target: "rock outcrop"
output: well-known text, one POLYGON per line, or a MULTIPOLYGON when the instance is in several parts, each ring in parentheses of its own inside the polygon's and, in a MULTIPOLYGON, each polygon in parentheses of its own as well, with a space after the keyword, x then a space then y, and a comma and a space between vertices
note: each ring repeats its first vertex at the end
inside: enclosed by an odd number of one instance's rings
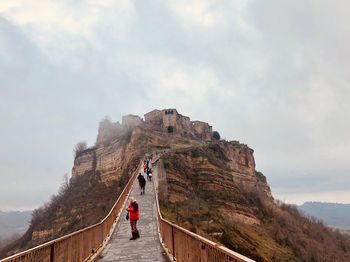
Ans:
POLYGON ((93 148, 88 149, 78 155, 74 161, 74 165, 72 169, 72 180, 79 176, 89 173, 94 173, 99 175, 102 181, 108 185, 112 182, 119 179, 131 161, 136 158, 139 159, 142 154, 144 154, 146 149, 142 140, 145 134, 139 129, 136 128, 132 130, 122 130, 120 135, 115 135, 115 139, 108 144, 103 143, 93 148))
POLYGON ((253 191, 262 193, 268 198, 272 199, 271 192, 264 176, 255 170, 255 163, 253 155, 253 150, 246 145, 235 142, 230 142, 222 141, 168 152, 162 155, 160 159, 161 163, 160 167, 160 177, 166 176, 167 186, 167 194, 163 195, 166 201, 173 203, 187 201, 196 197, 195 192, 201 191, 220 192, 237 198, 228 199, 223 206, 234 212, 240 212, 242 219, 245 213, 249 221, 254 216, 253 212, 246 212, 247 208, 238 201, 241 197, 242 191, 253 191))

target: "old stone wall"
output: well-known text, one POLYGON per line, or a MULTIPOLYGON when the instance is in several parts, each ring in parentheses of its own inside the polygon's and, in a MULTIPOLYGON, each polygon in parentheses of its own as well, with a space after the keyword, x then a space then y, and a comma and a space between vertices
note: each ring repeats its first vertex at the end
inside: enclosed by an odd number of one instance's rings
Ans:
POLYGON ((129 128, 138 126, 143 124, 142 118, 136 115, 132 115, 130 114, 122 117, 122 125, 129 128))
POLYGON ((205 141, 211 141, 212 139, 212 128, 208 123, 200 121, 193 121, 192 123, 196 134, 198 137, 205 141))
POLYGON ((119 135, 122 130, 122 127, 119 122, 114 123, 110 121, 110 120, 106 118, 107 119, 102 120, 99 125, 98 134, 96 142, 96 145, 100 145, 104 143, 109 143, 119 135))
POLYGON ((170 133, 175 136, 182 136, 187 137, 193 139, 200 139, 206 141, 212 141, 212 127, 207 123, 200 121, 191 121, 189 117, 179 114, 176 109, 164 109, 162 110, 154 110, 146 114, 145 115, 145 124, 149 130, 156 131, 161 131, 165 133, 170 133))
POLYGON ((179 121, 178 121, 180 117, 179 116, 179 115, 175 109, 169 109, 165 110, 162 110, 162 116, 163 128, 165 132, 168 132, 168 128, 171 127, 173 128, 173 132, 171 133, 176 133, 180 131, 181 129, 179 121))

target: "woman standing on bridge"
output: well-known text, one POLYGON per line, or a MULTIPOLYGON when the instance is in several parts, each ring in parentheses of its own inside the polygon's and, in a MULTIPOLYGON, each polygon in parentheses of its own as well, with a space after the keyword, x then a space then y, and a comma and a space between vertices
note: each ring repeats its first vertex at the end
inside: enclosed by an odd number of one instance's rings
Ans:
POLYGON ((131 226, 132 236, 130 239, 130 240, 134 240, 140 237, 139 233, 136 226, 139 219, 139 207, 137 202, 135 198, 134 197, 130 197, 130 204, 127 210, 129 213, 130 224, 131 226))

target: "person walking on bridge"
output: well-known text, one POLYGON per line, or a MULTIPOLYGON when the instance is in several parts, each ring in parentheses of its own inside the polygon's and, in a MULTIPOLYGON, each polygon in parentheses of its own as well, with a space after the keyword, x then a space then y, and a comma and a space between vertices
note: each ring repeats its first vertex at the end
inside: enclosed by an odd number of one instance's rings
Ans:
POLYGON ((149 180, 150 182, 149 171, 150 173, 150 168, 147 168, 146 173, 148 182, 149 180))
POLYGON ((141 188, 141 181, 143 176, 142 176, 141 172, 140 172, 137 178, 138 179, 140 190, 141 188))
POLYGON ((146 159, 144 162, 143 168, 144 166, 144 172, 146 172, 148 167, 148 163, 146 159))
POLYGON ((145 194, 145 190, 146 180, 144 177, 144 176, 141 175, 139 182, 139 183, 141 190, 141 195, 145 194))
POLYGON ((130 204, 127 210, 129 214, 130 224, 131 226, 132 236, 130 239, 130 240, 134 240, 140 237, 139 232, 137 229, 137 222, 139 219, 139 207, 137 202, 135 198, 134 197, 130 197, 130 204))
POLYGON ((151 168, 149 168, 148 173, 149 181, 152 181, 152 176, 153 176, 152 172, 153 172, 151 168))

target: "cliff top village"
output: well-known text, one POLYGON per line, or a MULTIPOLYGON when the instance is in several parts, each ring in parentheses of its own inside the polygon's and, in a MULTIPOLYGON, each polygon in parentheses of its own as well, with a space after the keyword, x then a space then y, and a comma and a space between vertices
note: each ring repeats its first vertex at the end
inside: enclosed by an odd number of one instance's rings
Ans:
POLYGON ((103 138, 108 137, 108 133, 114 129, 118 129, 124 127, 130 128, 138 126, 144 127, 151 131, 155 131, 167 133, 176 136, 182 136, 200 139, 204 141, 211 141, 213 137, 212 135, 213 133, 212 126, 205 122, 199 121, 191 121, 189 117, 179 114, 176 109, 169 109, 157 110, 157 109, 152 111, 145 114, 143 120, 140 116, 136 115, 129 114, 122 117, 122 125, 118 122, 114 123, 108 123, 104 121, 100 122, 99 132, 97 140, 97 144, 103 142, 103 138))

